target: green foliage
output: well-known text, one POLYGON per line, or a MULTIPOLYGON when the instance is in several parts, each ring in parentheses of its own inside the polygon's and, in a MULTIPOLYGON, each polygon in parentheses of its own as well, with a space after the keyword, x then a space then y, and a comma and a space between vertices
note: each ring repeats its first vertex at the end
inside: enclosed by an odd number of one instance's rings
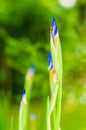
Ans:
MULTIPOLYGON (((76 114, 76 112, 74 109, 74 113, 75 117, 70 114, 70 118, 68 112, 70 111, 71 107, 67 108, 65 108, 67 104, 65 103, 66 101, 67 96, 72 90, 75 95, 79 94, 79 97, 85 83, 86 75, 86 19, 86 0, 77 0, 77 4, 72 8, 67 9, 62 7, 57 0, 40 0, 33 1, 31 0, 14 0, 16 1, 8 0, 0 0, 0 88, 5 90, 6 92, 10 90, 14 96, 22 92, 24 82, 24 78, 26 71, 32 63, 34 63, 36 67, 36 71, 34 79, 34 83, 33 83, 31 96, 34 97, 41 97, 46 96, 49 92, 49 86, 47 68, 47 53, 49 49, 49 28, 51 24, 51 20, 52 16, 56 16, 61 41, 63 60, 63 104, 66 104, 66 105, 63 106, 62 113, 63 117, 62 118, 62 129, 74 129, 74 127, 70 128, 71 124, 70 122, 68 125, 69 126, 65 126, 67 119, 68 121, 69 118, 71 123, 75 118, 79 122, 81 122, 78 117, 83 121, 84 116, 76 114), (65 117, 67 117, 66 121, 65 122, 65 117)), ((84 123, 81 123, 80 128, 78 129, 86 129, 86 128, 84 128, 84 123)), ((80 107, 80 111, 84 111, 82 107, 80 107)), ((77 105, 77 110, 79 106, 80 105, 77 105)), ((76 124, 76 130, 78 126, 76 124)))
MULTIPOLYGON (((47 53, 49 49, 49 28, 52 15, 56 17, 60 33, 61 40, 63 53, 64 77, 63 75, 65 81, 70 74, 73 79, 73 77, 72 72, 76 70, 76 76, 73 72, 77 79, 77 75, 80 75, 80 77, 83 75, 82 64, 85 66, 85 58, 86 53, 83 53, 83 50, 80 49, 85 47, 84 42, 85 41, 80 41, 81 37, 83 37, 83 35, 79 35, 83 33, 83 32, 80 28, 85 26, 79 23, 80 19, 80 14, 79 16, 80 8, 76 6, 76 7, 69 9, 62 8, 58 3, 59 2, 52 1, 54 2, 50 1, 45 2, 45 0, 39 1, 34 2, 25 0, 26 1, 14 1, 14 2, 10 0, 6 1, 2 0, 0 3, 1 8, 0 9, 0 37, 1 47, 2 49, 0 53, 1 53, 1 62, 2 72, 0 75, 4 78, 1 74, 4 73, 6 74, 3 69, 3 62, 5 62, 5 66, 11 70, 12 71, 12 70, 17 71, 16 75, 18 75, 18 73, 20 73, 20 77, 25 75, 26 71, 32 62, 36 65, 36 74, 34 83, 36 87, 35 88, 41 88, 40 92, 42 96, 42 88, 47 87, 48 85, 48 81, 46 80, 47 76, 47 53), (77 67, 78 62, 79 63, 79 67, 77 67), (42 80, 43 84, 40 84, 42 80), (46 81, 46 83, 43 82, 46 81)), ((20 86, 21 86, 17 93, 23 88, 23 83, 20 85, 16 83, 17 89, 19 85, 20 86)), ((14 82, 16 82, 16 78, 16 77, 13 78, 14 82)), ((9 79, 13 74, 12 73, 9 75, 9 79)), ((19 82, 21 82, 21 78, 19 78, 19 82)), ((12 82, 10 86, 13 86, 12 82)), ((34 88, 34 92, 34 94, 36 90, 34 88)), ((4 82, 4 79, 2 79, 1 84, 3 80, 4 82)), ((24 83, 24 79, 23 77, 23 81, 24 83)))
POLYGON ((0 130, 6 130, 8 121, 8 117, 9 111, 8 112, 9 106, 9 101, 7 97, 6 98, 4 92, 1 93, 0 91, 0 130))

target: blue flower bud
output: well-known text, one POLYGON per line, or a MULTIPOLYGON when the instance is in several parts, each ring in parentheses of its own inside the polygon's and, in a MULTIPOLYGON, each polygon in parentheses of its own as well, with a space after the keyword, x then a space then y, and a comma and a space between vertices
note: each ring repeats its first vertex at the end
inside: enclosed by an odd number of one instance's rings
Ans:
POLYGON ((57 27, 55 18, 53 16, 52 23, 52 36, 55 36, 58 30, 58 27, 57 27))
POLYGON ((35 65, 33 63, 30 68, 30 71, 33 75, 35 71, 35 65))
POLYGON ((48 52, 48 69, 51 70, 53 69, 52 57, 50 52, 48 52))
POLYGON ((24 89, 22 93, 22 97, 26 94, 26 90, 24 89))

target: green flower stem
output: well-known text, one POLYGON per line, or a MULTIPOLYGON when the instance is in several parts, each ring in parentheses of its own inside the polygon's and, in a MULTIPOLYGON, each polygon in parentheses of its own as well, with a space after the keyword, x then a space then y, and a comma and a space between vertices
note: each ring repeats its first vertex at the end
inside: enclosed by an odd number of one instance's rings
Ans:
POLYGON ((47 99, 47 117, 46 115, 47 119, 47 130, 51 130, 51 124, 50 119, 49 106, 49 96, 47 99))
POLYGON ((31 80, 32 76, 29 80, 26 76, 25 81, 24 87, 26 90, 26 97, 27 101, 26 108, 26 128, 27 130, 30 129, 30 120, 29 116, 30 112, 30 96, 32 85, 33 80, 32 79, 31 80))
POLYGON ((58 94, 57 99, 57 120, 56 118, 57 122, 56 120, 57 124, 57 130, 59 130, 60 126, 60 122, 61 112, 61 105, 62 93, 62 87, 61 82, 57 84, 59 84, 58 94))
POLYGON ((58 42, 58 48, 57 48, 58 50, 57 50, 58 54, 57 54, 58 62, 56 63, 56 66, 58 66, 58 67, 56 67, 56 70, 58 75, 58 95, 57 95, 57 130, 59 130, 59 127, 60 127, 60 117, 61 117, 61 100, 62 100, 62 54, 61 54, 61 46, 60 46, 60 42, 58 42), (57 65, 58 64, 58 65, 57 65))
POLYGON ((32 65, 31 67, 27 72, 25 79, 24 87, 24 91, 22 97, 21 103, 20 106, 19 121, 19 130, 26 130, 30 129, 30 120, 29 116, 30 102, 30 95, 32 86, 33 78, 34 70, 34 66, 32 65))
POLYGON ((26 124, 26 104, 21 101, 20 107, 19 118, 19 130, 23 130, 27 127, 25 126, 26 124))
POLYGON ((11 120, 10 130, 13 130, 13 117, 12 115, 11 120))
POLYGON ((55 18, 53 18, 52 27, 50 34, 50 38, 51 48, 51 52, 52 58, 54 69, 55 69, 58 81, 57 85, 58 83, 58 90, 56 102, 56 107, 55 105, 56 109, 56 130, 59 130, 60 126, 60 122, 61 112, 61 107, 62 93, 62 55, 61 51, 62 53, 61 49, 60 40, 59 41, 58 27, 57 27, 55 18))
POLYGON ((52 95, 50 102, 49 112, 50 114, 51 116, 51 114, 54 109, 56 101, 58 89, 58 85, 54 87, 56 88, 55 89, 52 95))

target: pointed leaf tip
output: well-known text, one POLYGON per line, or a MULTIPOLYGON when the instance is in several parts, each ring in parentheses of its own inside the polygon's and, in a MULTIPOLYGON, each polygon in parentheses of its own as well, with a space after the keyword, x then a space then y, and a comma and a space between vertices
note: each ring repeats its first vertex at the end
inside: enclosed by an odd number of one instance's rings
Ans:
POLYGON ((58 29, 55 18, 53 16, 52 21, 52 35, 55 36, 58 30, 58 29))
POLYGON ((48 52, 48 69, 51 70, 53 69, 52 57, 50 52, 48 52))

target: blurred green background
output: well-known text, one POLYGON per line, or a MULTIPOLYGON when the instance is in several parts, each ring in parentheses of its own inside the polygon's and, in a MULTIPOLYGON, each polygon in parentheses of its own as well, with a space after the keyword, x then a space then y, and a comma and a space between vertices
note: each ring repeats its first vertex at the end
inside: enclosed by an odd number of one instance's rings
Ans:
MULTIPOLYGON (((36 68, 31 96, 31 108, 32 106, 31 112, 38 113, 38 119, 40 116, 40 104, 38 103, 39 99, 42 99, 48 95, 49 95, 49 84, 48 71, 47 58, 47 54, 50 49, 50 36, 49 32, 52 19, 52 16, 55 16, 58 25, 60 38, 61 42, 63 59, 63 89, 61 124, 61 130, 86 130, 86 0, 76 0, 75 4, 71 5, 74 0, 69 0, 71 2, 65 4, 62 0, 33 0, 0 0, 0 130, 8 130, 10 125, 12 121, 11 117, 13 116, 14 124, 14 130, 17 130, 18 120, 19 105, 21 97, 21 93, 23 89, 24 85, 24 80, 26 72, 30 66, 30 65, 34 63, 36 68), (7 122, 7 127, 6 125, 7 122)), ((31 130, 35 130, 35 126, 39 123, 33 121, 31 130)))

